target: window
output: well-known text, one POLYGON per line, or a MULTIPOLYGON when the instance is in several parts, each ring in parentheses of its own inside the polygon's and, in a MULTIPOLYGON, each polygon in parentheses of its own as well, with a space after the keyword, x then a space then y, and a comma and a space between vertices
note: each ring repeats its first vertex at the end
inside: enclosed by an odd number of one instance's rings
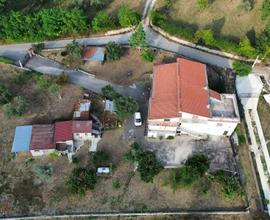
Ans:
POLYGON ((170 122, 170 119, 164 119, 165 122, 170 122))

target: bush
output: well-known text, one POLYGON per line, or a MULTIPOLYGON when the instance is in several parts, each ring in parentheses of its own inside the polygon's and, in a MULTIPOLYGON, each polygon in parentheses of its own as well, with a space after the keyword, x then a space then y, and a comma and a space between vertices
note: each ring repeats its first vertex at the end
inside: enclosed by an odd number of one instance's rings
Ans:
POLYGON ((58 86, 56 83, 52 83, 48 89, 48 91, 49 95, 54 96, 58 94, 59 94, 60 90, 59 84, 58 86))
POLYGON ((141 56, 145 61, 149 62, 153 62, 154 58, 154 56, 152 50, 148 48, 147 48, 143 50, 142 51, 141 56))
POLYGON ((109 42, 106 46, 106 56, 109 61, 115 61, 120 59, 122 51, 121 45, 117 44, 114 42, 109 42))
POLYGON ((49 153, 48 158, 53 159, 55 159, 59 157, 59 152, 56 150, 52 151, 54 152, 49 153))
POLYGON ((51 77, 47 75, 41 75, 36 78, 37 87, 42 90, 46 90, 50 87, 51 83, 51 77))
POLYGON ((263 20, 267 20, 269 18, 270 14, 270 1, 268 0, 264 0, 263 3, 261 11, 261 19, 263 20))
POLYGON ((67 181, 66 184, 69 189, 72 193, 81 195, 85 195, 86 191, 89 190, 94 190, 97 181, 96 178, 96 172, 93 170, 89 170, 85 168, 79 167, 73 169, 72 174, 67 181))
POLYGON ((103 151, 99 151, 95 152, 93 159, 93 162, 96 167, 99 166, 101 166, 108 163, 109 159, 110 159, 108 154, 103 151))
POLYGON ((223 171, 218 171, 214 176, 214 180, 218 182, 222 187, 222 192, 225 197, 231 199, 238 195, 240 195, 244 192, 242 192, 240 184, 238 180, 227 172, 223 171))
POLYGON ((122 27, 128 27, 139 24, 140 20, 140 14, 137 12, 131 9, 125 5, 124 5, 122 6, 121 6, 118 12, 118 16, 119 22, 122 27))
POLYGON ((28 104, 25 99, 24 97, 20 96, 16 96, 11 102, 6 104, 3 106, 5 114, 9 117, 17 116, 21 116, 26 112, 28 108, 28 104))
POLYGON ((239 61, 234 61, 233 64, 233 69, 237 74, 241 76, 245 76, 249 74, 252 70, 252 67, 250 65, 243 63, 239 61))
POLYGON ((111 29, 115 27, 115 23, 113 18, 108 15, 107 12, 103 11, 99 11, 96 16, 93 18, 92 22, 92 26, 93 30, 97 32, 100 31, 105 31, 111 29))
POLYGON ((154 153, 146 150, 143 150, 139 144, 135 143, 134 142, 131 146, 132 150, 130 158, 132 158, 132 161, 137 163, 138 164, 137 169, 140 174, 141 180, 145 182, 153 182, 154 177, 163 169, 163 167, 160 162, 156 157, 154 153))
POLYGON ((116 178, 113 182, 113 188, 115 189, 119 189, 121 186, 119 178, 116 178))
POLYGON ((72 156, 72 163, 77 164, 79 164, 79 159, 78 158, 74 156, 73 158, 72 156))
POLYGON ((112 86, 109 85, 103 88, 102 89, 102 94, 107 97, 114 99, 116 110, 116 115, 118 120, 121 121, 131 116, 137 111, 139 107, 137 101, 131 97, 123 96, 115 91, 112 87, 112 86))
POLYGON ((195 35, 195 37, 198 43, 199 42, 201 41, 204 45, 206 45, 210 46, 215 44, 214 34, 212 30, 211 29, 207 29, 205 30, 198 30, 195 35))
POLYGON ((0 85, 0 105, 3 105, 8 103, 12 101, 11 100, 13 99, 13 96, 9 91, 4 85, 0 85))
POLYGON ((251 11, 253 7, 253 5, 251 1, 252 0, 242 0, 244 1, 240 4, 239 8, 244 11, 247 12, 251 11))
POLYGON ((207 158, 204 155, 200 154, 196 154, 187 160, 184 166, 178 169, 173 170, 170 175, 166 178, 164 184, 169 186, 174 190, 172 191, 176 191, 179 186, 182 186, 187 187, 191 185, 195 182, 201 179, 209 169, 209 162, 207 158))
POLYGON ((209 0, 197 0, 196 4, 198 9, 201 10, 203 10, 209 7, 209 0))
POLYGON ((46 181, 52 176, 53 172, 53 167, 49 165, 34 165, 32 168, 32 169, 36 176, 40 178, 41 180, 46 181))
POLYGON ((169 136, 165 139, 172 140, 176 137, 169 135, 171 136, 169 136))
POLYGON ((44 43, 36 43, 38 44, 33 44, 32 47, 35 53, 39 53, 43 50, 45 46, 44 43))
POLYGON ((251 58, 256 57, 257 52, 255 48, 253 47, 252 46, 249 39, 246 36, 242 39, 241 40, 239 46, 239 53, 244 56, 246 57, 250 57, 251 58))

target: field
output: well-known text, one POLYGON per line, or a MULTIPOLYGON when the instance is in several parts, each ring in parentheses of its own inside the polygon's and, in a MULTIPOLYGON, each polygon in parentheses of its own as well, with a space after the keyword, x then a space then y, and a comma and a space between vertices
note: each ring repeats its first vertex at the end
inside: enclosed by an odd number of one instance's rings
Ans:
MULTIPOLYGON (((1 157, 0 169, 1 173, 1 182, 0 213, 7 215, 41 213, 92 211, 97 212, 108 211, 136 211, 182 209, 196 209, 200 210, 205 209, 241 208, 246 206, 245 197, 237 197, 232 200, 224 198, 221 190, 221 186, 204 178, 198 182, 187 188, 179 188, 175 193, 170 187, 163 185, 171 170, 164 170, 155 178, 153 183, 145 183, 141 181, 138 172, 134 173, 134 165, 122 159, 123 155, 130 150, 129 142, 123 138, 124 128, 109 131, 105 132, 97 149, 104 152, 110 157, 106 163, 112 164, 113 172, 111 176, 99 177, 94 191, 88 191, 84 197, 77 196, 70 193, 65 184, 74 167, 78 166, 82 167, 93 168, 93 154, 89 153, 86 145, 76 154, 79 164, 69 163, 66 157, 53 158, 49 157, 32 158, 27 154, 20 154, 15 157, 9 153, 16 125, 39 123, 49 123, 57 119, 70 118, 75 101, 82 95, 81 88, 68 84, 61 87, 61 99, 49 96, 39 90, 31 78, 19 83, 15 80, 22 72, 6 64, 1 64, 0 80, 14 93, 24 95, 30 104, 30 109, 23 117, 13 118, 7 118, 1 110, 0 115, 1 129, 0 133, 1 157), (37 167, 46 165, 52 168, 52 176, 45 176, 38 172, 37 167), (208 193, 202 192, 205 186, 209 187, 208 193), (119 182, 119 187, 114 186, 116 181, 119 182)), ((94 103, 98 104, 100 99, 95 99, 94 103)))
MULTIPOLYGON (((136 82, 140 81, 144 81, 145 79, 149 79, 150 74, 151 74, 153 69, 153 65, 162 63, 167 62, 175 62, 175 54, 169 53, 162 51, 155 51, 155 57, 153 63, 150 63, 142 60, 140 56, 140 52, 134 49, 130 49, 124 48, 123 51, 123 55, 120 60, 112 62, 106 62, 103 64, 98 64, 86 63, 78 67, 94 75, 98 78, 106 80, 114 83, 126 85, 130 85, 136 82)), ((42 55, 49 58, 57 61, 58 62, 62 63, 64 58, 61 54, 62 50, 57 51, 42 51, 42 55)))
POLYGON ((194 28, 195 30, 200 29, 209 28, 213 30, 217 36, 237 41, 246 35, 252 40, 255 41, 255 36, 262 32, 265 27, 266 23, 261 21, 260 10, 262 6, 263 0, 253 1, 254 5, 252 10, 247 12, 240 8, 241 6, 242 0, 219 0, 211 1, 209 7, 203 10, 198 10, 196 4, 197 0, 172 0, 172 5, 168 10, 165 6, 165 0, 158 0, 155 7, 165 11, 169 18, 169 21, 178 24, 194 28))

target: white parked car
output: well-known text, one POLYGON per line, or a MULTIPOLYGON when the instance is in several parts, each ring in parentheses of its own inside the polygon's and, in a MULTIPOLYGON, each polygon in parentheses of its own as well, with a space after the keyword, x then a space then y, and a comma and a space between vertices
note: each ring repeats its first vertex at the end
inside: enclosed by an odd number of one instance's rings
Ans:
POLYGON ((109 174, 110 172, 110 168, 108 167, 98 167, 97 170, 97 174, 109 174))
POLYGON ((142 120, 141 113, 139 112, 135 112, 134 115, 134 125, 137 127, 142 126, 142 120))

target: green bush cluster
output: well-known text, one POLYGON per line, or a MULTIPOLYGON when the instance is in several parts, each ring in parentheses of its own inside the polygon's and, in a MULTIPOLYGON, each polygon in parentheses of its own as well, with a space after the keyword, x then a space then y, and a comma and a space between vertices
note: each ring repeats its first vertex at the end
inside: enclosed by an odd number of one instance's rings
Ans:
POLYGON ((233 69, 237 74, 241 76, 245 76, 249 74, 252 70, 252 67, 249 65, 245 63, 243 63, 239 61, 234 61, 233 64, 233 69))
POLYGON ((209 168, 209 162, 207 158, 203 155, 201 154, 197 154, 191 157, 186 161, 184 166, 178 169, 173 170, 167 178, 165 179, 164 184, 170 186, 175 192, 179 187, 184 186, 182 187, 187 187, 191 185, 202 178, 208 170, 209 168))
POLYGON ((134 142, 131 146, 132 150, 130 154, 123 155, 125 160, 135 162, 137 165, 137 169, 140 174, 141 180, 145 182, 153 182, 154 177, 159 173, 160 173, 163 168, 163 167, 159 160, 158 160, 153 152, 145 150, 138 144, 134 142))
POLYGON ((83 11, 77 8, 71 10, 67 10, 60 8, 53 8, 49 9, 43 9, 36 13, 30 14, 24 14, 20 12, 16 11, 10 11, 9 13, 0 16, 0 39, 7 41, 38 41, 57 38, 73 34, 85 33, 87 30, 86 16, 84 16, 83 11))
POLYGON ((128 27, 139 24, 141 17, 139 13, 134 10, 131 9, 125 5, 119 8, 118 15, 119 22, 122 27, 128 27))
POLYGON ((121 45, 118 44, 114 42, 109 42, 106 46, 106 57, 108 61, 115 61, 120 59, 122 53, 122 49, 121 45))
POLYGON ((131 97, 129 96, 123 96, 114 90, 112 86, 109 85, 103 88, 102 87, 102 92, 103 96, 105 96, 114 100, 116 109, 116 115, 118 120, 121 121, 131 116, 137 111, 139 107, 137 101, 131 97))
POLYGON ((8 64, 15 65, 16 63, 12 60, 6 57, 2 56, 0 56, 0 62, 8 64))
POLYGON ((73 169, 72 174, 66 182, 66 185, 71 192, 75 194, 84 195, 85 195, 86 191, 90 190, 94 190, 97 181, 96 172, 93 170, 81 167, 77 167, 73 169))
POLYGON ((199 10, 203 10, 209 7, 209 0, 197 0, 196 5, 199 10))
POLYGON ((263 20, 267 20, 269 18, 270 14, 270 1, 268 0, 264 0, 263 3, 263 5, 261 11, 261 19, 263 20))
POLYGON ((240 183, 236 178, 229 173, 224 171, 218 171, 214 176, 214 180, 221 184, 222 188, 222 192, 224 196, 225 197, 231 199, 238 195, 238 196, 243 194, 240 183))
POLYGON ((159 11, 155 10, 156 11, 152 11, 151 16, 152 23, 172 35, 177 37, 182 38, 191 42, 207 46, 211 48, 223 50, 227 52, 231 52, 248 58, 255 58, 257 54, 257 50, 251 44, 248 38, 244 37, 238 44, 232 41, 225 39, 221 38, 217 38, 214 34, 212 30, 208 29, 204 29, 195 31, 191 28, 180 25, 176 25, 168 21, 168 17, 164 14, 159 11))

